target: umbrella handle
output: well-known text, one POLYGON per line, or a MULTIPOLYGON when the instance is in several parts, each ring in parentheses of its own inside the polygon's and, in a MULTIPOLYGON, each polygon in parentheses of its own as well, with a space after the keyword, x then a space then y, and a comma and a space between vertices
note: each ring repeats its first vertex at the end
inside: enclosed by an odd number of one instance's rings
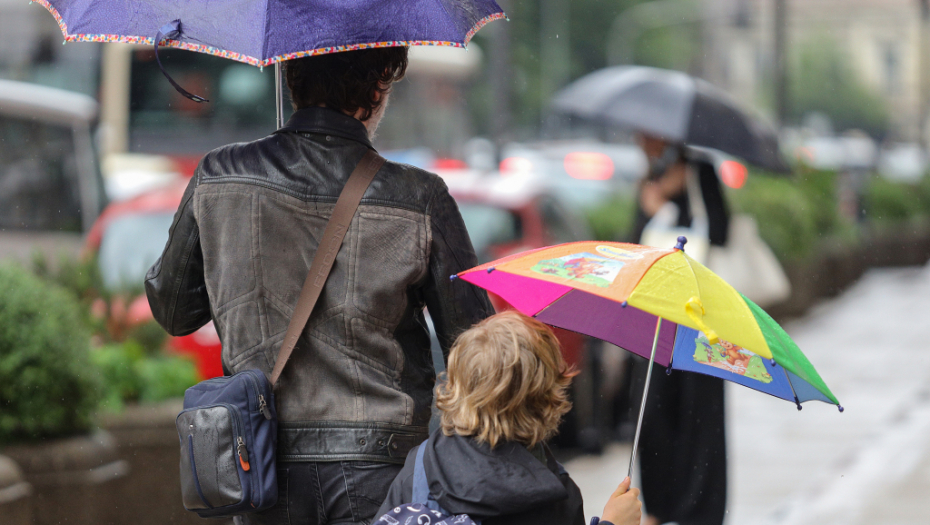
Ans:
POLYGON ((206 98, 190 93, 178 84, 168 73, 162 64, 158 54, 159 44, 162 40, 175 39, 179 38, 181 33, 180 24, 180 20, 175 20, 166 24, 160 28, 154 39, 154 50, 157 63, 158 66, 171 85, 183 96, 197 103, 210 102, 206 98))
POLYGON ((284 124, 283 91, 283 74, 281 62, 275 62, 275 89, 276 111, 276 119, 277 129, 283 128, 284 124))
POLYGON ((632 481, 633 468, 639 442, 649 386, 651 378, 654 360, 659 339, 662 321, 662 317, 658 317, 656 327, 654 340, 651 352, 642 398, 633 445, 628 471, 628 475, 632 481))

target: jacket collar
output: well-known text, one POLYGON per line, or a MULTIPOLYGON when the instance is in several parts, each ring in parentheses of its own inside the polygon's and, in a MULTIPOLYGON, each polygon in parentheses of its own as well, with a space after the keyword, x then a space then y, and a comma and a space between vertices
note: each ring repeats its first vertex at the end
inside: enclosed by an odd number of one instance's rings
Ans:
POLYGON ((284 126, 275 132, 297 132, 314 133, 337 136, 359 142, 369 148, 374 149, 368 136, 367 129, 359 120, 332 109, 320 107, 312 107, 296 110, 284 126))

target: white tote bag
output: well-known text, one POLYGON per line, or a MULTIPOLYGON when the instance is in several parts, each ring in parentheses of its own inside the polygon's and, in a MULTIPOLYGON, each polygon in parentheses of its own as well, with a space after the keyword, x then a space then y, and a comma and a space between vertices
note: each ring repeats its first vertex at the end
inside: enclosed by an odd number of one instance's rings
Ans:
POLYGON ((787 299, 791 292, 791 285, 779 262, 769 247, 759 236, 756 222, 753 217, 743 214, 737 214, 731 218, 729 226, 727 245, 722 247, 712 246, 709 251, 706 265, 713 271, 745 296, 763 308, 776 304, 787 299))

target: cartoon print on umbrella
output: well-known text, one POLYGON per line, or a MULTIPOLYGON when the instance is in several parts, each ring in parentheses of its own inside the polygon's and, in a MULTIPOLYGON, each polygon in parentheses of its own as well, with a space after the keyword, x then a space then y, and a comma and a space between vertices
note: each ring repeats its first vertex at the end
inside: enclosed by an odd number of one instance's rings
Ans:
POLYGON ((584 252, 557 258, 541 260, 530 269, 537 272, 570 279, 575 279, 599 287, 606 287, 610 285, 619 273, 625 263, 584 252))
POLYGON ((751 352, 727 341, 721 339, 718 344, 711 345, 704 334, 699 334, 695 341, 696 345, 693 357, 695 362, 735 373, 748 378, 767 383, 772 382, 772 377, 765 368, 762 358, 751 352))

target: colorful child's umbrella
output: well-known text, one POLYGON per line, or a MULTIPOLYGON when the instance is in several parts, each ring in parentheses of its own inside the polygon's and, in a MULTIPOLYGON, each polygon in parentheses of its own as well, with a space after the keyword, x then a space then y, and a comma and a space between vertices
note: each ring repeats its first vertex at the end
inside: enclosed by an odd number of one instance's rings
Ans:
MULTIPOLYGON (((673 369, 693 371, 726 379, 795 403, 799 409, 804 401, 818 400, 842 407, 811 364, 787 334, 769 315, 711 271, 684 253, 685 238, 681 236, 675 249, 661 249, 633 244, 589 241, 570 243, 518 253, 454 275, 500 296, 521 312, 553 326, 594 336, 651 360, 646 382, 648 388, 653 361, 673 369)), ((630 465, 631 473, 639 438, 647 392, 644 392, 630 465)))

